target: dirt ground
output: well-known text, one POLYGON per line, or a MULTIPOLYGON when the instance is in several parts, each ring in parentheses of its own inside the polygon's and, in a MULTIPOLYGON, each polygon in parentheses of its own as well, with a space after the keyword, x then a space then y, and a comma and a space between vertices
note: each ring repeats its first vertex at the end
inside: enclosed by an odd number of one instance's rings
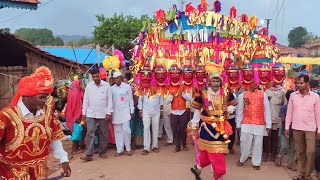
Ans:
MULTIPOLYGON (((126 156, 114 157, 115 149, 109 149, 107 159, 102 159, 97 156, 94 156, 94 160, 90 162, 84 162, 80 159, 80 155, 75 155, 71 161, 72 175, 69 179, 93 180, 97 179, 110 180, 146 180, 150 179, 155 180, 175 180, 173 179, 193 180, 195 176, 190 172, 190 168, 194 163, 195 155, 193 145, 189 145, 189 151, 186 152, 172 153, 174 146, 166 147, 161 145, 165 143, 164 139, 160 143, 160 153, 151 153, 145 156, 141 156, 142 149, 135 150, 133 157, 126 156)), ((235 179, 240 180, 288 180, 295 176, 297 172, 293 172, 283 167, 283 168, 276 167, 273 162, 267 162, 262 164, 260 172, 253 169, 249 161, 242 167, 237 167, 236 163, 239 158, 239 146, 235 145, 236 154, 226 156, 227 166, 227 173, 224 180, 231 180, 235 179)), ((51 178, 60 175, 60 166, 58 161, 51 159, 51 178)), ((202 180, 206 180, 213 179, 211 167, 207 166, 201 174, 202 180)), ((63 143, 66 150, 70 153, 71 145, 70 141, 64 141, 63 143)))

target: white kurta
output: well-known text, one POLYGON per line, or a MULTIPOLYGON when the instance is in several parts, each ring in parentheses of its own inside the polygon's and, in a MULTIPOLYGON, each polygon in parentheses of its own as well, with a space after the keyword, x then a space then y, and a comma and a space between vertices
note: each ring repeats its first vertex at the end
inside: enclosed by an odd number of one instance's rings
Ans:
POLYGON ((132 90, 131 86, 122 82, 120 85, 121 86, 113 85, 111 88, 112 92, 113 106, 113 116, 112 123, 115 124, 122 124, 129 121, 131 119, 131 115, 129 115, 134 113, 134 106, 133 99, 132 90))

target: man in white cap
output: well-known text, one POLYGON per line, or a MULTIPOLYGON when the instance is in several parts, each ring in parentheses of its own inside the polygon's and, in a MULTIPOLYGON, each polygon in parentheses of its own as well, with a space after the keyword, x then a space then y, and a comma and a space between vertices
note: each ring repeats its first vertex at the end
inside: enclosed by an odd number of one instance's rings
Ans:
POLYGON ((116 85, 112 86, 113 108, 113 117, 112 122, 114 126, 115 137, 116 143, 117 153, 114 155, 117 157, 124 154, 124 146, 126 149, 128 157, 132 155, 131 146, 131 139, 130 120, 133 116, 134 110, 134 106, 133 99, 132 90, 131 86, 127 84, 122 82, 122 76, 121 72, 115 72, 113 75, 115 83, 115 84, 116 85))

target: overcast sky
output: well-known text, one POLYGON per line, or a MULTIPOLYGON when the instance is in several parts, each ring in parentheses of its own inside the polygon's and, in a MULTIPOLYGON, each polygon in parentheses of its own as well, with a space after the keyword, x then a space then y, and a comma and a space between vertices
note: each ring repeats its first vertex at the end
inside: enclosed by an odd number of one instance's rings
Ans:
MULTIPOLYGON (((16 9, 8 8, 0 9, 0 28, 8 27, 14 31, 20 27, 47 28, 53 30, 55 35, 80 35, 91 36, 95 25, 97 25, 96 14, 103 14, 106 16, 111 16, 115 13, 122 13, 126 15, 130 15, 139 16, 143 14, 149 14, 151 17, 154 12, 159 9, 163 9, 166 11, 174 4, 179 4, 179 0, 40 0, 43 4, 49 1, 49 3, 42 6, 37 10, 18 16, 29 10, 16 9), (17 15, 18 17, 11 20, 3 22, 17 15)), ((278 38, 278 43, 287 44, 287 36, 290 30, 298 26, 302 26, 306 27, 308 31, 316 35, 320 35, 320 24, 318 18, 319 14, 320 0, 219 0, 222 4, 222 10, 223 14, 229 14, 229 9, 234 5, 237 9, 237 15, 245 13, 248 15, 255 15, 260 19, 271 18, 270 33, 275 34, 278 38)), ((194 6, 198 5, 201 0, 185 0, 185 3, 192 2, 194 6)), ((214 0, 207 0, 211 7, 214 0)))

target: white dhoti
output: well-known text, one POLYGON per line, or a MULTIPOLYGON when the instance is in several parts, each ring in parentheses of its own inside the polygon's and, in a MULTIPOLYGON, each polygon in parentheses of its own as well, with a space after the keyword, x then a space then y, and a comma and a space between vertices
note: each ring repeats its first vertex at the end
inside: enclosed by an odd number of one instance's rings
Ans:
POLYGON ((252 165, 256 166, 260 166, 261 162, 263 145, 263 135, 255 135, 250 133, 246 133, 242 132, 241 135, 240 139, 241 143, 240 142, 241 151, 240 162, 242 163, 246 162, 249 157, 251 154, 252 152, 252 165))
POLYGON ((114 125, 114 129, 116 145, 117 153, 122 153, 124 150, 124 146, 126 149, 126 151, 131 151, 131 136, 130 121, 127 121, 127 122, 120 124, 112 124, 114 125))
POLYGON ((171 126, 170 118, 170 114, 164 114, 162 119, 160 119, 159 124, 159 133, 158 137, 161 138, 162 138, 163 133, 163 129, 164 129, 167 135, 167 142, 169 143, 173 143, 173 134, 171 126))

